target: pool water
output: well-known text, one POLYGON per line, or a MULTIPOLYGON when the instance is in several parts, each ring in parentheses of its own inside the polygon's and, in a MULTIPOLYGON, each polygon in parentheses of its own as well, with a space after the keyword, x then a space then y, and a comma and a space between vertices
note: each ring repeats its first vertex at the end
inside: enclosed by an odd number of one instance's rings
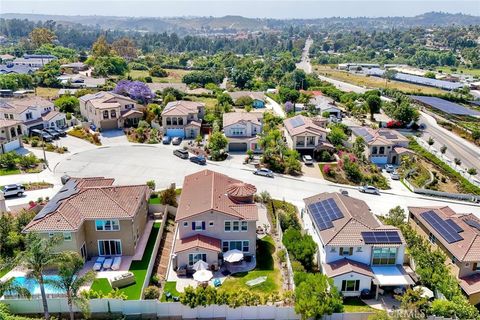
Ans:
MULTIPOLYGON (((16 277, 14 280, 14 284, 22 287, 27 289, 32 295, 39 295, 41 294, 39 285, 36 279, 25 277, 16 277)), ((64 291, 50 284, 44 284, 46 294, 64 294, 64 291)), ((45 281, 52 280, 58 280, 61 278, 57 275, 45 275, 44 278, 45 281)))

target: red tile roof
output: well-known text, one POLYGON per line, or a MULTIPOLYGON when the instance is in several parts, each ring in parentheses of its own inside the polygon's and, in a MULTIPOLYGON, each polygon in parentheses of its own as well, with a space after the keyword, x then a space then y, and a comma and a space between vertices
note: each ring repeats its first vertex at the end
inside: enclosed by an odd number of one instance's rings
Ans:
POLYGON ((193 249, 200 248, 207 250, 215 251, 217 252, 221 251, 221 240, 211 237, 197 234, 193 236, 182 239, 177 239, 175 246, 175 253, 193 249))
POLYGON ((301 115, 297 115, 297 116, 290 118, 284 120, 284 125, 286 129, 290 136, 295 136, 300 134, 309 133, 315 135, 319 135, 324 134, 328 132, 328 130, 314 123, 312 119, 308 117, 301 115), (295 127, 292 122, 296 120, 294 119, 299 119, 299 122, 303 120, 303 124, 295 127))
POLYGON ((368 265, 345 258, 344 259, 338 260, 331 263, 322 264, 323 270, 325 274, 329 277, 334 277, 352 272, 360 274, 367 276, 372 277, 374 276, 372 270, 368 265))
POLYGON ((476 273, 460 278, 459 277, 460 283, 460 285, 467 295, 471 295, 480 292, 480 273, 476 273))

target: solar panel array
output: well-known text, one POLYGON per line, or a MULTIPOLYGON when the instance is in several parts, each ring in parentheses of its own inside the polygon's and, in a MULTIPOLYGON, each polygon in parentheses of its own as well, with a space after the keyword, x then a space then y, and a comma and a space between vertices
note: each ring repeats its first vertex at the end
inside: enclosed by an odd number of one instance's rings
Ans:
POLYGON ((325 230, 333 227, 333 221, 343 218, 343 214, 338 207, 334 200, 335 199, 330 198, 325 200, 310 204, 308 206, 309 211, 312 217, 314 222, 319 230, 325 230))
POLYGON ((290 118, 290 123, 294 129, 295 128, 296 128, 305 124, 304 120, 302 119, 304 118, 299 117, 295 117, 291 119, 290 118))
POLYGON ((459 234, 458 230, 462 230, 455 222, 449 219, 444 220, 433 211, 429 211, 421 214, 422 218, 442 237, 449 243, 453 243, 464 239, 459 234))
POLYGON ((76 188, 77 182, 75 179, 69 179, 66 183, 60 190, 45 206, 34 218, 34 220, 42 219, 47 215, 57 210, 63 200, 66 199, 80 191, 76 188))
POLYGON ((476 230, 480 231, 480 223, 478 221, 471 219, 468 219, 464 220, 466 224, 467 224, 472 227, 478 229, 476 230))
POLYGON ((365 244, 401 244, 402 242, 401 238, 397 231, 371 231, 367 232, 362 232, 361 234, 365 244))
POLYGON ((358 136, 362 136, 366 141, 367 142, 369 142, 375 138, 364 128, 360 127, 354 127, 350 129, 358 136))
POLYGON ((450 114, 461 115, 480 116, 480 112, 476 111, 477 110, 470 109, 456 103, 450 102, 450 101, 435 97, 419 96, 413 95, 409 97, 413 98, 412 99, 430 106, 431 107, 439 110, 446 113, 450 114))

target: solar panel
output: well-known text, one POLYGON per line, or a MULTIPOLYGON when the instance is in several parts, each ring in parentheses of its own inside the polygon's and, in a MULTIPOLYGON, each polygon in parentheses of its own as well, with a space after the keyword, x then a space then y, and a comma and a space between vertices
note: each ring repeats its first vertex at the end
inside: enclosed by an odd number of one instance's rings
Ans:
POLYGON ((314 222, 319 230, 325 230, 333 227, 332 221, 339 220, 337 219, 343 218, 343 214, 338 207, 334 199, 330 198, 325 200, 310 204, 308 206, 309 211, 312 217, 314 222))
POLYGON ((463 232, 464 230, 456 223, 452 220, 451 219, 448 219, 444 221, 451 226, 457 233, 463 232))
POLYGON ((480 223, 478 221, 470 219, 466 219, 465 222, 465 223, 474 228, 475 228, 480 231, 480 223))
POLYGON ((34 220, 42 219, 47 215, 57 210, 63 200, 80 191, 76 188, 77 182, 75 179, 69 179, 66 183, 59 191, 45 206, 34 218, 34 220))
POLYGON ((463 237, 459 235, 459 231, 456 231, 461 229, 455 222, 450 219, 444 220, 433 211, 429 211, 421 214, 422 218, 442 237, 449 243, 453 243, 458 241, 463 240, 463 237), (451 220, 448 223, 447 220, 451 220))
POLYGON ((477 110, 470 109, 456 103, 450 102, 450 101, 435 97, 419 96, 413 95, 409 97, 414 100, 427 105, 433 108, 449 114, 461 115, 480 116, 480 112, 476 111, 477 110))
POLYGON ((365 244, 401 244, 402 242, 401 238, 397 231, 373 231, 369 232, 363 232, 361 233, 362 237, 364 240, 365 244))
POLYGON ((292 127, 296 128, 305 124, 303 118, 299 117, 295 117, 291 119, 290 118, 290 122, 292 126, 292 127))
MULTIPOLYGON (((425 77, 403 73, 398 72, 393 77, 395 80, 402 81, 440 88, 448 90, 453 90, 462 88, 464 84, 441 80, 433 79, 425 77)), ((372 68, 365 73, 372 76, 382 77, 386 71, 378 68, 372 68)))

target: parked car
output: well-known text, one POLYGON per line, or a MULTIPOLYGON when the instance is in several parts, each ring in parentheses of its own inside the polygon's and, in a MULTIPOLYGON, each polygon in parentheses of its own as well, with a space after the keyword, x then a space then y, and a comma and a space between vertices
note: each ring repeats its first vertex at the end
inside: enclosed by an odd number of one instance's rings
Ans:
POLYGON ((32 129, 30 133, 31 136, 37 136, 41 138, 42 138, 42 140, 46 142, 50 142, 53 141, 53 137, 49 134, 45 132, 38 129, 32 129))
POLYGON ((302 158, 304 163, 306 164, 304 165, 313 165, 313 158, 309 155, 305 155, 302 158))
POLYGON ((54 139, 58 139, 60 138, 60 134, 54 130, 52 129, 46 128, 48 129, 43 129, 43 131, 51 135, 54 139))
POLYGON ((399 175, 398 171, 393 171, 390 175, 392 180, 400 180, 400 173, 399 175))
POLYGON ((388 173, 390 173, 394 171, 395 169, 393 165, 387 164, 385 166, 385 171, 388 173))
POLYGON ((56 129, 51 129, 58 133, 61 137, 66 137, 67 134, 65 130, 60 128, 54 128, 56 129))
POLYGON ((162 139, 162 143, 165 145, 166 145, 170 144, 171 140, 172 139, 168 136, 164 136, 162 139))
POLYGON ((202 165, 206 165, 206 161, 205 157, 201 156, 193 156, 189 158, 190 161, 197 164, 202 165))
POLYGON ((174 137, 172 140, 172 145, 180 145, 182 141, 182 138, 178 137, 174 137))
POLYGON ((274 176, 272 171, 268 169, 264 168, 260 168, 253 172, 256 175, 262 176, 269 177, 273 178, 274 176))
POLYGON ((20 197, 21 196, 22 196, 25 191, 25 187, 23 185, 19 184, 12 184, 10 185, 2 186, 1 191, 5 197, 16 196, 20 197))
POLYGON ((359 191, 364 193, 375 194, 379 195, 380 194, 379 190, 375 187, 365 185, 367 186, 362 186, 358 187, 358 189, 359 191))
POLYGON ((348 190, 344 189, 341 189, 339 190, 342 195, 347 196, 349 195, 348 190))
POLYGON ((189 154, 187 150, 179 149, 176 150, 175 151, 174 149, 173 154, 176 156, 183 159, 187 159, 189 158, 189 154))

